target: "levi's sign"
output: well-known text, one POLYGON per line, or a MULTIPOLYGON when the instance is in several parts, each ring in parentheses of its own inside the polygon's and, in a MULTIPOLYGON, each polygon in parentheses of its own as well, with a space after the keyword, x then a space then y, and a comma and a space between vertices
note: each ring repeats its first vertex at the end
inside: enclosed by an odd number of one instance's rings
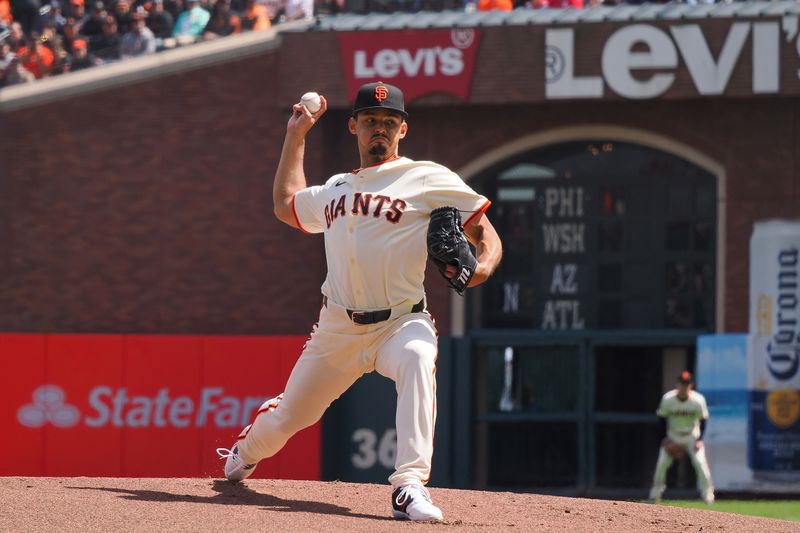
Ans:
POLYGON ((362 84, 375 81, 381 81, 401 87, 407 102, 421 95, 438 92, 451 94, 463 100, 467 100, 480 35, 478 29, 468 28, 442 30, 367 32, 341 32, 338 36, 350 101, 354 100, 357 90, 362 84))
MULTIPOLYGON (((708 37, 709 25, 679 23, 665 28, 648 24, 634 24, 621 27, 591 47, 600 51, 599 64, 591 65, 596 72, 577 72, 576 65, 585 70, 587 51, 576 46, 576 35, 582 28, 547 29, 545 36, 545 94, 547 99, 602 98, 607 88, 625 99, 650 99, 660 97, 672 88, 684 67, 696 93, 708 96, 724 95, 730 89, 731 79, 739 66, 742 72, 749 70, 746 81, 739 79, 738 83, 741 94, 778 94, 781 88, 781 52, 783 42, 800 56, 800 41, 797 15, 781 19, 750 22, 730 22, 720 45, 712 46, 708 37)), ((798 71, 794 69, 790 80, 783 81, 798 83, 798 71)))

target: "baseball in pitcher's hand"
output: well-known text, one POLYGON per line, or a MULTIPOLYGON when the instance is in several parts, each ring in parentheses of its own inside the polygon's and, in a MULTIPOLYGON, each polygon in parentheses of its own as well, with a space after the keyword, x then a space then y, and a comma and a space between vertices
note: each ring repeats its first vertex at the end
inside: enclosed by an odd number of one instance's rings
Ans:
POLYGON ((298 103, 294 104, 292 108, 292 114, 287 125, 287 131, 296 133, 304 136, 327 110, 327 102, 324 96, 320 95, 321 107, 316 112, 312 113, 304 106, 298 103))
POLYGON ((696 451, 702 449, 704 446, 704 444, 702 440, 696 440, 694 444, 694 448, 696 451))

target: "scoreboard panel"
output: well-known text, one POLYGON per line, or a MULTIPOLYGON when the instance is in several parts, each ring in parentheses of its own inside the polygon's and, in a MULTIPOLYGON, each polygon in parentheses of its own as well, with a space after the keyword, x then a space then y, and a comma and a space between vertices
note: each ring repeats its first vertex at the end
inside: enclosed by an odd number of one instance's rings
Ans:
POLYGON ((674 155, 641 145, 590 139, 536 149, 501 163, 482 177, 480 181, 494 202, 490 215, 504 242, 504 260, 495 275, 487 282, 482 297, 483 312, 478 327, 519 327, 558 331, 593 329, 713 328, 715 292, 716 184, 714 175, 674 155))

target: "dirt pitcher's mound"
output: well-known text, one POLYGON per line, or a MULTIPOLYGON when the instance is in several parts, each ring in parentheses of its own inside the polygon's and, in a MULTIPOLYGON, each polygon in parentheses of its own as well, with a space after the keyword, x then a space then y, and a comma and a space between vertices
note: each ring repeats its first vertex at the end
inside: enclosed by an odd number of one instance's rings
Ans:
POLYGON ((645 531, 673 533, 687 531, 720 532, 741 531, 800 532, 798 523, 702 510, 684 509, 644 504, 502 492, 487 492, 431 488, 435 503, 443 510, 445 522, 441 524, 403 522, 391 519, 389 487, 380 485, 326 482, 271 480, 250 480, 237 484, 215 479, 51 478, 0 477, 0 531, 140 531, 144 532, 163 531, 370 531, 449 530, 466 531, 641 532, 645 531))

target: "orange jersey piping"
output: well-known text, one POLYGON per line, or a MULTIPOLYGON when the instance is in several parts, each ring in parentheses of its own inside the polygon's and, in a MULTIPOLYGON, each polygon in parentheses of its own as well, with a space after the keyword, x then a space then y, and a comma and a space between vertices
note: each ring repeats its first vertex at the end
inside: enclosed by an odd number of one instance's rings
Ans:
POLYGON ((469 225, 472 221, 474 219, 479 215, 483 213, 488 209, 492 202, 488 199, 480 208, 473 213, 470 217, 461 227, 465 227, 469 225))

